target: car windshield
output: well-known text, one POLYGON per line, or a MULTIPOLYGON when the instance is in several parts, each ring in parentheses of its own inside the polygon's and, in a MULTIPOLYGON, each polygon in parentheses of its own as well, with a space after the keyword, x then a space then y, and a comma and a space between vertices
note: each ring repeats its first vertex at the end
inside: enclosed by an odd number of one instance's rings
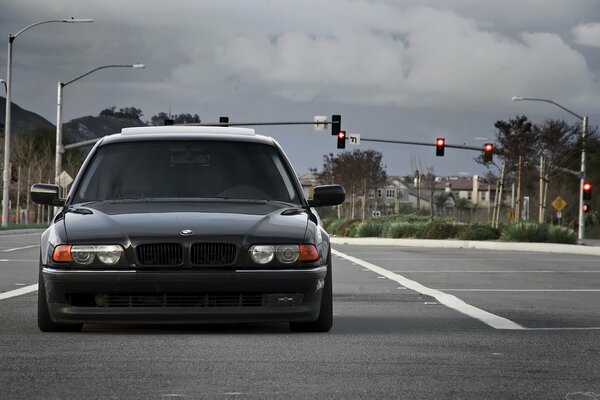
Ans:
POLYGON ((266 200, 300 203, 296 190, 279 152, 275 147, 258 143, 227 141, 153 141, 151 142, 128 142, 108 144, 99 148, 85 172, 82 182, 74 196, 74 202, 117 200, 211 198, 266 200))

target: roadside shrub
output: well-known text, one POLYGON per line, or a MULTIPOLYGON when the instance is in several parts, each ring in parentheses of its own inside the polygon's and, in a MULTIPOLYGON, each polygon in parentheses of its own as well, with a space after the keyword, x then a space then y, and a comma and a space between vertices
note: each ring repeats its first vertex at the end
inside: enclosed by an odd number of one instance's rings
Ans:
POLYGON ((429 223, 425 226, 421 233, 420 238, 427 239, 444 239, 455 238, 459 236, 461 232, 465 229, 465 225, 461 225, 443 222, 436 222, 438 221, 429 223))
POLYGON ((474 224, 467 227, 458 237, 459 239, 464 240, 497 240, 500 236, 500 232, 488 225, 480 224, 474 224))
POLYGON ((363 222, 360 220, 355 220, 350 224, 348 225, 346 230, 345 232, 345 236, 350 237, 357 237, 357 230, 358 226, 363 222))
POLYGON ((548 240, 549 230, 547 224, 542 224, 527 222, 521 222, 509 225, 508 225, 502 230, 501 239, 507 241, 534 242, 545 242, 548 240))
POLYGON ((324 224, 325 230, 331 235, 336 234, 337 229, 346 221, 343 219, 335 219, 328 223, 329 224, 324 224))
POLYGON ((356 237, 378 237, 382 236, 384 224, 380 221, 373 219, 370 219, 363 221, 356 226, 356 237))
POLYGON ((577 243, 577 234, 574 230, 567 227, 559 226, 554 225, 549 227, 548 232, 548 236, 547 241, 552 243, 573 244, 577 243))
POLYGON ((334 233, 338 236, 348 236, 348 231, 352 226, 352 225, 357 223, 361 221, 359 220, 343 220, 343 223, 338 227, 334 233))
POLYGON ((384 230, 384 236, 392 238, 417 238, 425 225, 425 224, 420 223, 393 222, 386 226, 384 230))

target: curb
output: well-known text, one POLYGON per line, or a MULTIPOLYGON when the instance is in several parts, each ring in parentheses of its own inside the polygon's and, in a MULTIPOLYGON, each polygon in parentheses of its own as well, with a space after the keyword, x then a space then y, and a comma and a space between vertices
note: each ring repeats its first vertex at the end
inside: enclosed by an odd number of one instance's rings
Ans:
POLYGON ((516 243, 506 242, 473 241, 451 240, 413 239, 373 238, 359 238, 331 237, 331 243, 340 245, 345 244, 356 245, 379 246, 414 247, 425 248, 438 248, 495 250, 514 251, 520 251, 583 255, 600 256, 600 247, 596 246, 587 246, 547 243, 528 243, 518 242, 516 243))

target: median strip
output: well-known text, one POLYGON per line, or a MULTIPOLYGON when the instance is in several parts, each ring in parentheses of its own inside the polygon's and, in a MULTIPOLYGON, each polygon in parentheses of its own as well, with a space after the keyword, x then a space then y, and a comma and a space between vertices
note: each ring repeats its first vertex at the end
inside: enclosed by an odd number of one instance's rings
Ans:
POLYGON ((429 288, 417 282, 368 262, 332 249, 333 254, 362 266, 378 274, 396 282, 409 289, 434 298, 440 303, 463 314, 476 319, 495 329, 522 330, 527 329, 522 326, 510 320, 488 312, 468 304, 455 296, 442 292, 438 290, 429 288))

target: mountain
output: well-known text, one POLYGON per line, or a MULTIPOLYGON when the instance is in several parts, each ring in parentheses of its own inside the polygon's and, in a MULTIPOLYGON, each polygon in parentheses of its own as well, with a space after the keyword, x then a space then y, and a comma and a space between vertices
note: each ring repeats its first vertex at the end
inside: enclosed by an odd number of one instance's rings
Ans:
MULTIPOLYGON (((37 114, 22 108, 13 102, 11 110, 11 136, 25 133, 36 128, 45 128, 54 130, 55 126, 49 121, 37 114)), ((6 99, 0 96, 0 125, 4 128, 5 115, 6 99)))
POLYGON ((139 119, 123 118, 119 118, 101 115, 102 116, 86 116, 69 121, 63 125, 63 133, 66 141, 73 143, 102 137, 111 134, 120 132, 122 128, 129 127, 133 127, 146 126, 146 123, 139 119))
MULTIPOLYGON (((63 128, 63 135, 66 143, 73 143, 98 138, 115 133, 120 132, 122 128, 129 127, 145 126, 147 124, 138 118, 119 118, 111 116, 101 115, 99 116, 86 116, 64 123, 63 128)), ((11 136, 13 136, 27 133, 36 128, 43 128, 55 131, 55 125, 41 116, 33 112, 24 109, 13 102, 11 113, 11 136)), ((5 115, 5 107, 6 101, 4 97, 0 97, 0 126, 4 127, 5 115)))

